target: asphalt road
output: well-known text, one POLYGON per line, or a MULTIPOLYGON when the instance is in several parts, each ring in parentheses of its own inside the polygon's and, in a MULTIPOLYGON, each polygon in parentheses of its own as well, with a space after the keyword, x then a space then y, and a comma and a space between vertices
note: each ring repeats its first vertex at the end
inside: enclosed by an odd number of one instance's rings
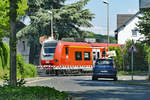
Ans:
POLYGON ((65 91, 67 92, 75 98, 75 100, 150 100, 150 87, 137 86, 133 85, 127 85, 115 83, 111 80, 101 79, 97 81, 93 81, 91 80, 91 76, 67 76, 63 77, 46 77, 40 80, 31 81, 26 84, 26 85, 31 86, 46 86, 53 87, 61 91, 65 91))

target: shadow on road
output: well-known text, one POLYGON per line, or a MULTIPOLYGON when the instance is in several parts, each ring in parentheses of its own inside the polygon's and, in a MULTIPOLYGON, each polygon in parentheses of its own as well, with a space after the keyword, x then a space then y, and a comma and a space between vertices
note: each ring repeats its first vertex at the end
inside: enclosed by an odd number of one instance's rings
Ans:
POLYGON ((129 79, 123 80, 114 81, 111 79, 107 79, 103 78, 105 79, 101 78, 103 79, 99 78, 98 80, 94 81, 90 79, 72 79, 77 82, 76 83, 80 84, 78 85, 87 86, 104 86, 102 85, 107 86, 105 85, 109 86, 113 86, 117 84, 121 86, 123 84, 121 83, 126 83, 126 85, 136 85, 141 86, 139 85, 144 86, 145 85, 146 86, 150 86, 150 81, 148 80, 140 79, 142 80, 133 80, 129 79))
MULTIPOLYGON (((73 79, 76 83, 82 86, 115 86, 116 85, 115 81, 111 80, 104 79, 100 79, 95 81, 86 79, 85 80, 83 79, 73 79)), ((119 84, 118 83, 118 85, 119 85, 119 84)))
MULTIPOLYGON (((68 91, 74 98, 75 96, 75 100, 143 100, 141 99, 145 100, 149 100, 150 96, 149 93, 150 95, 150 87, 145 87, 141 86, 131 85, 117 83, 117 82, 112 80, 102 79, 95 81, 88 79, 74 79, 75 82, 81 86, 90 87, 94 88, 92 87, 99 88, 95 90, 90 90, 80 91, 74 92, 68 91)), ((145 82, 145 80, 134 80, 134 83, 135 82, 139 83, 140 82, 145 82)), ((129 80, 121 80, 124 82, 133 82, 133 81, 129 80)))
POLYGON ((141 99, 145 100, 149 100, 150 97, 149 92, 150 94, 150 90, 144 90, 146 89, 141 87, 139 88, 134 87, 134 88, 129 87, 131 88, 127 87, 127 88, 125 87, 123 88, 119 88, 106 90, 104 89, 94 90, 90 90, 82 92, 80 91, 74 92, 68 91, 68 93, 70 93, 75 99, 76 100, 143 100, 141 99))

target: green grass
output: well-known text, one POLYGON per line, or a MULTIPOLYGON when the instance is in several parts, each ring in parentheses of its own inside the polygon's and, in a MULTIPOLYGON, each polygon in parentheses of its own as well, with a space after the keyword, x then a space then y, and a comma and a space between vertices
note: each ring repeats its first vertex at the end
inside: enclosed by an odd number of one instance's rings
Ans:
POLYGON ((20 87, 4 86, 2 87, 0 87, 0 100, 62 100, 68 97, 68 94, 64 92, 61 92, 52 88, 41 86, 23 87, 25 86, 20 87))
MULTIPOLYGON (((118 75, 120 76, 127 75, 131 75, 132 74, 130 70, 130 72, 128 71, 118 71, 118 75)), ((133 75, 143 74, 147 74, 149 72, 143 71, 135 71, 134 70, 133 75)))

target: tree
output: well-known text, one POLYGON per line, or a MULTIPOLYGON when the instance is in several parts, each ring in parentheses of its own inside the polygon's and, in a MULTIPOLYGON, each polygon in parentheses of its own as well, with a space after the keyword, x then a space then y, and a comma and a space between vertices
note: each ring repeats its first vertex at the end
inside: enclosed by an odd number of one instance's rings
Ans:
MULTIPOLYGON (((64 37, 80 37, 80 35, 83 35, 84 31, 81 31, 80 27, 89 27, 93 26, 88 22, 90 21, 94 18, 94 14, 90 13, 91 12, 87 9, 83 9, 89 0, 80 0, 79 2, 67 5, 60 4, 60 1, 58 4, 59 6, 54 7, 50 5, 56 5, 55 2, 50 4, 50 1, 44 0, 39 0, 33 1, 35 2, 29 0, 29 5, 28 14, 31 20, 31 24, 18 33, 18 37, 26 36, 31 34, 31 32, 37 36, 44 36, 42 35, 50 36, 50 23, 51 23, 50 19, 52 16, 47 12, 49 11, 53 12, 54 24, 54 33, 56 37, 57 35, 59 39, 63 38, 64 37), (54 8, 56 9, 51 9, 54 8), (59 8, 56 8, 57 7, 59 8)), ((63 3, 62 1, 61 3, 63 3)))
POLYGON ((16 72, 16 41, 17 43, 16 36, 16 31, 15 33, 16 29, 16 21, 17 15, 19 15, 24 14, 24 10, 26 9, 22 8, 23 6, 20 5, 22 4, 24 5, 28 3, 25 3, 26 0, 21 0, 17 2, 17 0, 9 0, 9 2, 7 1, 5 1, 5 3, 9 3, 9 19, 7 19, 11 22, 6 23, 10 25, 10 85, 15 86, 17 85, 16 72))
POLYGON ((122 51, 121 47, 109 47, 110 52, 111 51, 115 50, 116 54, 117 55, 113 57, 115 62, 116 69, 119 70, 123 69, 123 58, 122 51))
POLYGON ((137 24, 138 31, 142 34, 144 34, 146 38, 144 42, 146 42, 150 47, 150 11, 143 11, 142 14, 142 16, 137 17, 140 19, 139 24, 137 24))
POLYGON ((17 14, 16 8, 17 10, 17 0, 10 0, 10 85, 15 86, 16 86, 17 82, 16 77, 16 39, 15 26, 17 14))
MULTIPOLYGON (((10 33, 9 35, 10 30, 8 29, 10 29, 9 25, 10 27, 9 23, 10 24, 9 14, 10 8, 9 10, 10 5, 9 4, 9 0, 0 0, 0 24, 1 22, 0 27, 0 42, 3 36, 4 37, 9 37, 10 33)), ((18 0, 17 5, 18 6, 17 11, 17 20, 18 20, 21 18, 19 17, 25 14, 24 9, 25 11, 28 7, 27 4, 27 0, 18 0)))
POLYGON ((39 37, 44 35, 46 36, 50 36, 50 25, 51 21, 50 20, 52 16, 47 12, 49 11, 53 12, 53 17, 54 25, 53 23, 54 29, 54 34, 58 39, 70 37, 79 37, 84 35, 82 34, 86 33, 80 29, 81 26, 86 27, 90 27, 92 26, 89 21, 91 21, 94 15, 95 14, 90 13, 88 9, 84 9, 84 7, 87 3, 90 0, 81 0, 75 3, 67 5, 65 5, 62 3, 66 0, 60 1, 62 0, 58 0, 58 2, 51 0, 54 2, 52 2, 49 0, 35 0, 34 2, 30 0, 29 1, 29 5, 28 14, 31 20, 31 24, 23 29, 19 32, 18 31, 17 35, 19 38, 24 36, 28 38, 28 43, 29 41, 30 47, 29 62, 32 63, 33 63, 34 59, 35 51, 40 44, 39 43, 39 37), (57 6, 53 6, 56 5, 57 3, 57 6))
POLYGON ((137 52, 134 52, 134 53, 133 59, 134 57, 133 61, 137 63, 134 63, 135 68, 134 66, 134 70, 141 71, 146 71, 148 68, 148 64, 149 50, 150 50, 148 45, 145 43, 140 42, 134 43, 132 42, 134 41, 128 40, 126 43, 126 45, 123 50, 124 62, 124 68, 125 66, 124 70, 128 70, 131 69, 131 65, 130 67, 131 63, 131 52, 129 52, 129 48, 132 47, 130 46, 134 44, 137 50, 137 52))
POLYGON ((19 19, 20 16, 25 14, 24 10, 27 9, 28 5, 27 7, 27 0, 0 0, 0 24, 1 22, 0 27, 0 42, 3 42, 1 41, 2 37, 7 36, 7 37, 10 36, 10 84, 12 85, 16 85, 16 40, 17 42, 16 37, 16 29, 15 25, 16 23, 16 19, 19 19))
POLYGON ((2 38, 2 37, 6 36, 6 33, 8 36, 9 30, 9 15, 8 17, 9 9, 9 5, 8 0, 0 0, 0 43, 2 38))

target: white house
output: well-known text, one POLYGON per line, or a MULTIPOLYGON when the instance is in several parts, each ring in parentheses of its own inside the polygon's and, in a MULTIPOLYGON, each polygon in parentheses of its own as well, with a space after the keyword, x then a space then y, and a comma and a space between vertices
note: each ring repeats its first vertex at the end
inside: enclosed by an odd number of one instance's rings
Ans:
MULTIPOLYGON (((139 33, 137 30, 137 28, 136 23, 137 25, 139 21, 138 16, 140 16, 140 14, 138 11, 136 14, 131 16, 132 17, 128 17, 128 20, 124 21, 124 23, 123 23, 119 26, 118 27, 115 31, 116 39, 117 37, 118 44, 125 44, 127 40, 133 40, 134 42, 141 41, 145 39, 144 35, 139 33)), ((122 14, 121 18, 123 16, 122 14)), ((118 22, 117 23, 118 25, 118 22)))

